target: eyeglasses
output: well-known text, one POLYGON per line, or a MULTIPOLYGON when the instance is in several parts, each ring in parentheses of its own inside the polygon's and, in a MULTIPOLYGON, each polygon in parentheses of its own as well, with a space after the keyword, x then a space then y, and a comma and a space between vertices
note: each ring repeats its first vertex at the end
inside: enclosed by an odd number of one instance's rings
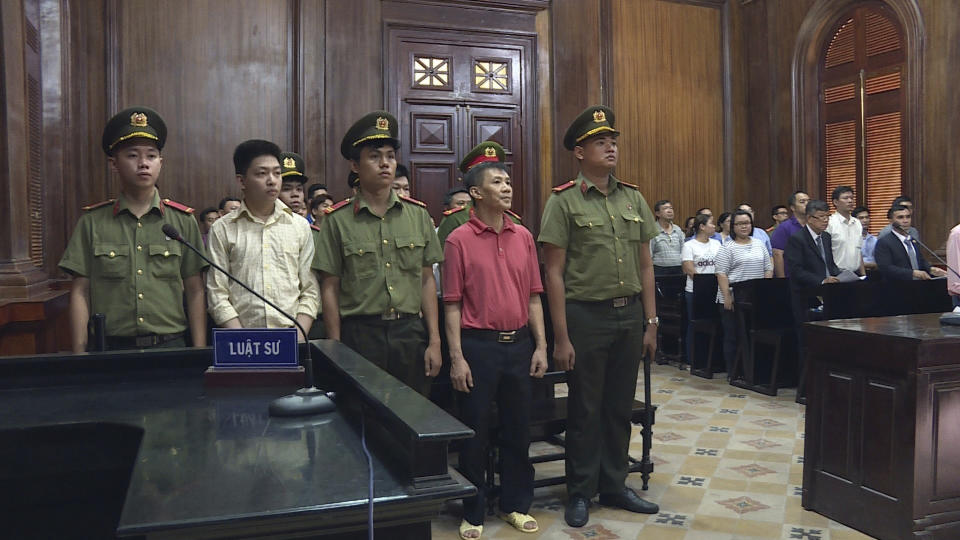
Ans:
POLYGON ((814 215, 808 216, 808 219, 814 219, 818 221, 827 221, 829 218, 829 216, 825 214, 821 215, 814 215))
POLYGON ((733 226, 749 226, 753 224, 750 222, 737 222, 733 224, 735 225, 733 226))
POLYGON ((788 215, 788 212, 786 211, 779 211, 774 214, 776 215, 788 215))

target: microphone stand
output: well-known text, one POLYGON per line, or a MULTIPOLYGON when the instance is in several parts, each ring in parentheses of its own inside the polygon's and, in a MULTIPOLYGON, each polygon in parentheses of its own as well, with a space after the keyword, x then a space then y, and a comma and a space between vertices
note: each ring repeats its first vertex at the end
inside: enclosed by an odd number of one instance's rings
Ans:
MULTIPOLYGON (((302 362, 309 387, 304 387, 298 390, 293 394, 275 399, 270 403, 269 412, 271 416, 300 416, 332 411, 337 407, 325 391, 314 386, 313 363, 309 343, 305 343, 306 355, 306 361, 302 362)), ((165 235, 179 242, 194 252, 214 268, 277 311, 292 321, 301 332, 306 340, 308 333, 298 321, 272 302, 235 277, 223 268, 211 260, 193 245, 184 239, 176 228, 169 224, 164 224, 162 230, 165 235)))

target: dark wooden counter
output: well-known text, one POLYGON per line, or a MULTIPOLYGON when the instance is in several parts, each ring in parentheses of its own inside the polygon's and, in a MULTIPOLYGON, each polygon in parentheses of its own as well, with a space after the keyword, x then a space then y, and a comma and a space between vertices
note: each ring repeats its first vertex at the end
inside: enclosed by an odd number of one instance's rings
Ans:
POLYGON ((806 424, 803 506, 880 539, 928 538, 946 540, 960 538, 960 327, 940 326, 939 313, 816 322, 805 325, 809 376, 806 424))
POLYGON ((314 353, 326 383, 337 390, 338 411, 294 420, 268 417, 268 402, 292 390, 283 388, 204 391, 201 374, 210 361, 210 351, 197 349, 0 359, 0 485, 5 486, 0 504, 14 516, 12 529, 39 537, 52 526, 56 537, 95 537, 104 520, 83 523, 84 510, 109 514, 109 504, 91 505, 92 500, 118 502, 114 523, 118 536, 232 538, 333 536, 352 537, 366 529, 368 470, 361 443, 361 422, 373 455, 375 527, 383 538, 430 538, 430 520, 446 500, 472 494, 476 489, 446 465, 447 442, 471 436, 473 432, 425 399, 339 343, 314 343, 314 353), (382 433, 391 432, 396 437, 388 442, 382 433))

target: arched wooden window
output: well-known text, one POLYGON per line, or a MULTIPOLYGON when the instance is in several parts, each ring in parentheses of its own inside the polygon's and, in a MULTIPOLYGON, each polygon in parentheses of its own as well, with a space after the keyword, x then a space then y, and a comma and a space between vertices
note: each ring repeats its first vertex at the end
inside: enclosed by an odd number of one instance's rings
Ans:
POLYGON ((878 3, 866 2, 841 17, 821 56, 820 70, 821 133, 823 164, 821 179, 824 195, 829 199, 835 187, 847 184, 854 188, 858 202, 870 208, 872 213, 871 232, 876 233, 886 224, 885 213, 893 199, 903 193, 904 139, 902 133, 904 102, 903 82, 905 70, 905 58, 902 29, 893 14, 878 3))

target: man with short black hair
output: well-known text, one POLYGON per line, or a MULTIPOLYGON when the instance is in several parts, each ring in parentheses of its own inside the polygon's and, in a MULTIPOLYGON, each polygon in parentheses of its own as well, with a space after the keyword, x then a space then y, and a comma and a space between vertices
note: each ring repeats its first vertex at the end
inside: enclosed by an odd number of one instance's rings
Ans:
MULTIPOLYGON (((894 199, 891 204, 891 208, 899 205, 911 211, 911 224, 914 217, 914 204, 911 198, 905 195, 901 195, 894 199)), ((883 237, 892 232, 894 225, 892 221, 882 229, 878 234, 878 238, 883 237)), ((920 236, 918 230, 911 225, 908 230, 909 236, 913 239, 919 240, 920 236)), ((890 217, 892 213, 888 210, 888 220, 893 219, 890 217)))
POLYGON ((853 189, 849 186, 839 186, 832 191, 832 201, 836 209, 835 213, 830 216, 827 230, 830 234, 835 262, 840 269, 866 275, 861 255, 862 241, 862 225, 852 214, 856 201, 853 189))
POLYGON ((877 240, 877 236, 869 233, 870 219, 870 214, 868 208, 864 206, 858 206, 852 212, 853 216, 861 223, 863 243, 861 249, 861 255, 865 270, 872 270, 877 268, 874 255, 877 240))
POLYGON ((654 204, 654 214, 657 219, 658 235, 650 241, 650 247, 655 276, 681 275, 681 253, 685 238, 682 230, 673 224, 675 214, 672 203, 668 200, 660 200, 654 204))
MULTIPOLYGON (((326 185, 321 183, 314 183, 307 187, 306 194, 306 203, 308 207, 312 207, 312 203, 314 199, 321 195, 329 195, 326 185)), ((306 218, 312 225, 316 221, 312 211, 307 213, 306 218)))
POLYGON ((305 175, 305 164, 303 158, 298 154, 291 152, 283 152, 281 156, 282 174, 281 172, 282 185, 278 198, 298 215, 305 217, 309 214, 308 201, 305 197, 304 190, 304 184, 309 179, 305 175))
POLYGON ((879 236, 875 252, 875 257, 879 271, 886 279, 897 280, 930 280, 931 276, 940 277, 947 275, 939 268, 930 266, 924 258, 918 246, 909 233, 911 226, 911 210, 903 205, 897 205, 888 210, 888 218, 891 222, 891 234, 879 236))
POLYGON ((207 244, 207 239, 210 229, 213 224, 220 216, 217 208, 209 207, 203 210, 197 215, 197 219, 201 234, 201 237, 205 247, 207 244))
POLYGON ((392 189, 401 197, 411 197, 411 183, 409 177, 409 173, 406 167, 402 164, 398 164, 396 168, 395 177, 392 184, 392 189))
POLYGON ((772 234, 781 223, 789 219, 789 209, 784 205, 776 205, 771 210, 771 217, 773 221, 773 225, 765 230, 768 234, 772 234))
POLYGON ((771 237, 771 245, 773 249, 774 277, 788 277, 789 273, 784 262, 783 254, 790 237, 806 225, 806 206, 811 198, 803 190, 797 190, 789 198, 788 205, 793 215, 778 226, 771 237))
POLYGON ((341 141, 341 155, 350 162, 351 170, 356 173, 359 189, 356 196, 335 204, 325 214, 313 268, 320 272, 324 323, 329 338, 339 340, 423 395, 429 392, 430 380, 439 370, 441 361, 436 288, 432 265, 442 260, 442 253, 431 218, 423 202, 397 195, 393 188, 397 164, 396 153, 400 146, 396 117, 385 111, 373 111, 353 124, 341 141))
MULTIPOLYGON (((304 329, 309 329, 319 308, 319 287, 311 268, 315 247, 309 224, 279 199, 282 182, 283 157, 278 146, 266 140, 247 140, 236 147, 233 158, 237 180, 244 195, 240 208, 214 223, 210 233, 210 256, 213 261, 293 316, 304 329)), ((296 326, 284 314, 269 306, 222 272, 215 269, 207 274, 208 309, 215 323, 223 328, 288 328, 296 326)), ((306 336, 297 328, 298 341, 306 341, 306 336)))
POLYGON ((471 199, 468 190, 462 186, 455 186, 446 193, 443 200, 443 206, 442 210, 445 211, 455 208, 467 208, 471 203, 471 199))
POLYGON ((469 170, 463 179, 475 210, 466 224, 454 230, 446 239, 443 265, 445 322, 451 362, 450 377, 454 388, 460 392, 461 419, 477 433, 465 442, 460 454, 460 468, 467 479, 479 487, 477 495, 465 499, 461 537, 476 538, 480 536, 486 510, 484 487, 487 470, 487 449, 492 403, 499 412, 501 491, 499 497, 500 510, 506 521, 522 532, 538 531, 537 520, 528 514, 533 498, 534 469, 529 457, 531 402, 531 377, 542 377, 547 367, 546 342, 540 295, 543 290, 534 239, 528 230, 513 223, 506 213, 512 203, 512 188, 506 167, 501 162, 485 162, 469 170))
POLYGON ((219 203, 218 207, 218 211, 221 217, 228 214, 233 211, 239 209, 242 201, 238 198, 229 196, 222 199, 219 203))

